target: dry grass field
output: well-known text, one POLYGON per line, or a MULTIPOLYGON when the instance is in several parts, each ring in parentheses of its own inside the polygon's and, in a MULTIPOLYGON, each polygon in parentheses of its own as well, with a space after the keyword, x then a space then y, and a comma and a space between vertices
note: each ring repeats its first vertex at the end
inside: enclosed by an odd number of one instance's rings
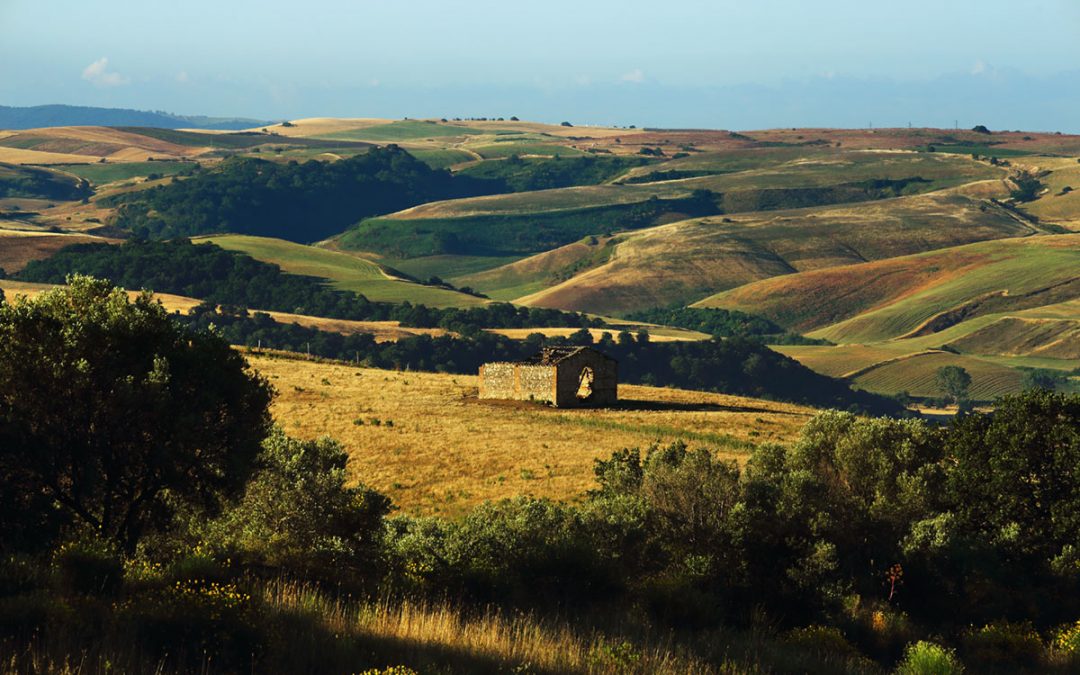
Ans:
POLYGON ((110 240, 99 237, 77 234, 51 232, 42 230, 21 228, 17 229, 0 228, 0 266, 7 274, 19 271, 31 261, 46 258, 66 246, 82 243, 105 242, 110 240))
POLYGON ((0 139, 0 161, 27 164, 46 164, 86 162, 104 158, 114 161, 147 161, 151 156, 157 159, 191 157, 205 152, 208 148, 179 145, 155 138, 108 127, 85 126, 81 127, 55 127, 20 131, 0 139))
MULTIPOLYGON (((249 132, 260 132, 264 128, 273 133, 287 137, 312 137, 331 134, 374 126, 388 124, 392 120, 373 118, 331 118, 322 117, 291 120, 288 127, 279 124, 248 129, 249 132)), ((195 131, 204 132, 204 130, 192 130, 195 131)))
POLYGON ((713 447, 723 457, 740 458, 757 443, 791 441, 814 410, 805 407, 716 394, 626 385, 620 386, 620 408, 593 410, 559 410, 536 404, 478 401, 476 376, 378 370, 274 356, 248 354, 252 366, 267 377, 279 393, 272 407, 275 419, 289 434, 310 439, 328 434, 343 443, 350 455, 352 476, 386 493, 405 511, 417 513, 457 513, 485 500, 524 494, 570 500, 593 486, 593 461, 619 449, 683 439, 693 446, 713 447))

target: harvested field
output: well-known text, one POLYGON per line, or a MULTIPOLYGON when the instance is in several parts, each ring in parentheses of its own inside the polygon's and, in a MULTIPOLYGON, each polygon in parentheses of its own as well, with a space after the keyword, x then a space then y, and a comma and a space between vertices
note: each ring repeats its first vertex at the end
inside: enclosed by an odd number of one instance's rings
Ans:
POLYGON ((574 498, 593 485, 592 462, 624 447, 641 447, 682 438, 694 446, 714 447, 721 456, 739 458, 754 444, 768 441, 789 442, 814 411, 805 407, 706 393, 625 385, 620 387, 621 407, 603 410, 560 410, 522 402, 480 402, 476 398, 477 377, 378 370, 248 354, 254 368, 268 377, 279 393, 272 410, 276 420, 288 433, 307 438, 329 435, 341 441, 351 455, 350 474, 391 496, 404 510, 414 513, 459 513, 481 501, 524 494, 564 499, 574 498))

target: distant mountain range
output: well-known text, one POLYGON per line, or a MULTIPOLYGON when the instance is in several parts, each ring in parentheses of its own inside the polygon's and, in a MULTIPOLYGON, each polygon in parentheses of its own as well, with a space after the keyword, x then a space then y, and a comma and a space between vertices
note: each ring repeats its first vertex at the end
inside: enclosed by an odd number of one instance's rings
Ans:
POLYGON ((213 130, 239 130, 269 124, 262 120, 239 118, 223 118, 200 116, 182 116, 160 111, 144 111, 124 109, 75 106, 54 104, 28 107, 16 107, 0 106, 0 129, 23 129, 62 126, 139 126, 175 129, 180 128, 193 128, 213 130))

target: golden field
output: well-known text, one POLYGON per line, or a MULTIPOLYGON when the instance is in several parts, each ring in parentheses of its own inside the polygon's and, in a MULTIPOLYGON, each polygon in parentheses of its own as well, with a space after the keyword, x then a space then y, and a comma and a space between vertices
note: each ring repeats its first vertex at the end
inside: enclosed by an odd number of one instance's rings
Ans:
POLYGON ((593 462, 627 446, 644 448, 656 441, 686 440, 693 447, 714 447, 721 457, 743 458, 756 443, 792 441, 814 411, 806 407, 717 394, 628 385, 620 386, 620 408, 567 411, 530 403, 478 401, 476 376, 378 370, 264 354, 247 354, 253 368, 267 377, 278 393, 271 412, 288 434, 304 438, 332 437, 340 441, 350 454, 351 476, 389 495, 402 510, 413 513, 458 513, 482 501, 518 495, 573 499, 594 486, 593 462))

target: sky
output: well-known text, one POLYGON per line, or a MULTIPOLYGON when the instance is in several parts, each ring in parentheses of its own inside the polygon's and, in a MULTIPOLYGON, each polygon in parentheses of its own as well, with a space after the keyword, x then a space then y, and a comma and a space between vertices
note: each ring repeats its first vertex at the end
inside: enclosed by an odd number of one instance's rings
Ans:
POLYGON ((741 129, 796 126, 987 126, 1012 129, 1080 132, 1080 0, 909 0, 889 3, 871 0, 619 0, 472 0, 464 3, 441 0, 189 0, 165 3, 152 0, 0 0, 0 106, 61 103, 276 120, 316 116, 381 117, 515 116, 548 122, 741 129))

